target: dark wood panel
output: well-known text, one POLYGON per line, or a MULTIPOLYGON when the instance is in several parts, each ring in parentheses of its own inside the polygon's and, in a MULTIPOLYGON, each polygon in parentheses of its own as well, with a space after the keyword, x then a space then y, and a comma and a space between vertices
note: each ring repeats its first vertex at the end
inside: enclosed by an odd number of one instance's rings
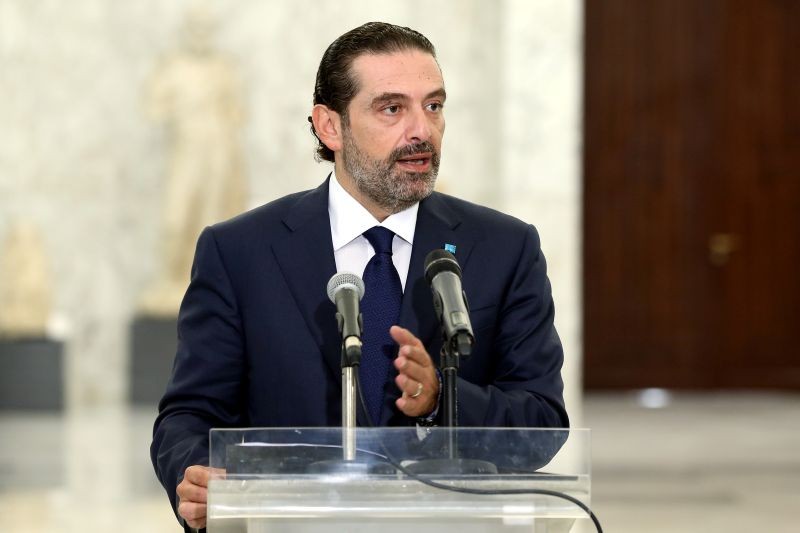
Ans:
POLYGON ((738 236, 737 248, 726 265, 716 270, 721 279, 711 297, 719 302, 721 359, 717 376, 719 386, 800 386, 800 351, 796 334, 800 323, 800 160, 800 104, 796 101, 800 95, 800 65, 796 59, 800 44, 800 3, 781 1, 739 1, 726 13, 722 46, 722 85, 735 89, 722 92, 715 106, 715 120, 722 124, 720 158, 724 163, 726 214, 730 233, 738 236))
POLYGON ((800 359, 791 334, 800 324, 800 276, 795 274, 800 264, 800 168, 798 82, 796 59, 799 3, 778 1, 700 2, 686 0, 634 1, 588 1, 585 6, 584 273, 586 386, 592 387, 800 387, 800 359), (709 254, 712 241, 720 251, 731 247, 730 253, 709 254))

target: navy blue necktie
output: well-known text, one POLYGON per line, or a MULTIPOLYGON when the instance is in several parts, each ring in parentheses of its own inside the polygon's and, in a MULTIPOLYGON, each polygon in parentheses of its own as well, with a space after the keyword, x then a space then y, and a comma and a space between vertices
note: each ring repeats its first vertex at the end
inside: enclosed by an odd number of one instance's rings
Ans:
POLYGON ((398 273, 392 261, 392 243, 395 233, 383 227, 376 226, 363 233, 375 250, 375 254, 366 265, 363 276, 365 291, 361 304, 364 331, 363 338, 362 357, 359 372, 361 386, 370 415, 375 426, 380 423, 385 394, 384 390, 389 379, 389 370, 397 352, 397 346, 390 336, 389 329, 398 322, 402 295, 402 287, 398 273))

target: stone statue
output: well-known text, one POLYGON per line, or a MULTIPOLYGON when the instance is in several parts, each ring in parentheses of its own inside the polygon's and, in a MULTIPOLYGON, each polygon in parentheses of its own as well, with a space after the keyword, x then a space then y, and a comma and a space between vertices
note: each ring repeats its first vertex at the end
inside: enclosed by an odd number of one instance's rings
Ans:
POLYGON ((246 208, 246 189, 240 142, 243 113, 239 81, 231 63, 214 50, 212 41, 213 23, 207 11, 195 9, 188 13, 181 35, 181 48, 164 58, 146 86, 146 105, 148 113, 153 119, 165 125, 169 135, 169 156, 163 217, 162 265, 158 280, 145 293, 141 306, 143 314, 154 316, 175 317, 187 286, 197 237, 205 226, 232 217, 246 208))
POLYGON ((46 330, 50 312, 52 295, 48 270, 42 238, 36 227, 29 223, 13 222, 0 253, 0 338, 42 338, 46 336, 46 330))

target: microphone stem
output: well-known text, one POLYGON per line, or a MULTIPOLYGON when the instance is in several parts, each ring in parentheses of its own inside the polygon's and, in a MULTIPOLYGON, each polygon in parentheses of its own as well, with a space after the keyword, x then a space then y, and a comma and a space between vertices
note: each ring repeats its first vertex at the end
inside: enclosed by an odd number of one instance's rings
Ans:
POLYGON ((442 375, 443 397, 442 395, 443 421, 444 425, 447 429, 448 449, 449 455, 451 459, 457 458, 458 454, 457 432, 455 428, 457 427, 457 372, 459 359, 457 354, 447 342, 442 346, 440 364, 442 375))
POLYGON ((356 399, 357 395, 354 372, 358 371, 358 367, 352 366, 346 366, 342 368, 342 433, 343 459, 346 461, 354 461, 356 456, 356 399))

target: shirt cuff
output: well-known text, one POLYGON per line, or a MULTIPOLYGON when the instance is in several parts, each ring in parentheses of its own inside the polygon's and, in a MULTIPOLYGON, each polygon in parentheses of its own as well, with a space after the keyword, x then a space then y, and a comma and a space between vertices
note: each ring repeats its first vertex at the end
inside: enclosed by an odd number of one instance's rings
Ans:
POLYGON ((424 417, 417 417, 417 425, 425 427, 431 427, 436 425, 435 422, 439 412, 439 407, 442 399, 443 387, 442 376, 440 371, 437 367, 436 372, 439 385, 437 400, 433 411, 428 415, 424 417))

